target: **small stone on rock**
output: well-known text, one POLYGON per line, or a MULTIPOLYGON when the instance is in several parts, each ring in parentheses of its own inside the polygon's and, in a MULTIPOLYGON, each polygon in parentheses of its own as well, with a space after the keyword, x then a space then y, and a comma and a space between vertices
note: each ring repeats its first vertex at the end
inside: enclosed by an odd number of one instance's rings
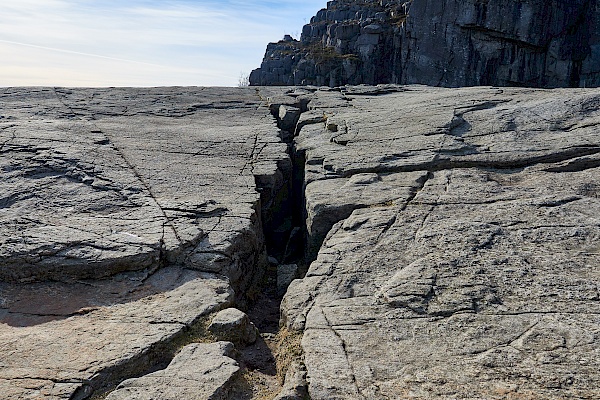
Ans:
POLYGON ((235 343, 250 344, 255 342, 257 338, 257 329, 246 314, 239 310, 234 308, 231 308, 220 311, 214 318, 208 328, 208 330, 220 340, 230 341, 235 343))

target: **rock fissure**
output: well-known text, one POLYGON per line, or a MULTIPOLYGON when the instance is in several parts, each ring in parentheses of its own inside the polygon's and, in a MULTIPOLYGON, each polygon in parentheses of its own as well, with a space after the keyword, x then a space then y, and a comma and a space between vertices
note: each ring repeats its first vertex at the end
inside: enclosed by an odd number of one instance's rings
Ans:
MULTIPOLYGON (((280 198, 277 192, 273 192, 273 187, 269 186, 270 182, 265 185, 262 177, 255 174, 257 188, 261 195, 261 202, 263 205, 261 211, 263 222, 275 219, 268 214, 276 209, 278 220, 290 220, 297 224, 302 221, 297 207, 300 202, 295 198, 280 198), (288 201, 292 201, 294 203, 286 203, 288 201), (292 204, 296 207, 289 207, 292 204)), ((278 232, 290 237, 286 241, 284 254, 278 253, 282 249, 275 247, 280 244, 269 241, 269 235, 273 233, 267 229, 273 227, 268 225, 263 227, 263 231, 266 239, 266 248, 268 254, 276 254, 281 257, 282 262, 302 262, 304 245, 300 243, 291 244, 292 240, 298 240, 303 241, 302 237, 294 234, 294 229, 288 229, 288 231, 278 232), (293 246, 294 250, 290 250, 293 246)), ((292 192, 296 193, 302 190, 293 186, 295 182, 302 182, 302 171, 297 171, 295 168, 287 172, 291 180, 278 189, 282 190, 286 193, 292 192)), ((249 159, 243 168, 242 172, 250 165, 251 173, 254 173, 254 164, 259 158, 262 151, 268 146, 264 143, 257 152, 258 137, 255 137, 255 142, 249 159)), ((259 298, 256 302, 256 306, 251 306, 249 313, 252 316, 254 312, 253 308, 258 306, 261 313, 269 313, 269 310, 264 308, 264 301, 259 298)), ((254 392, 255 388, 247 389, 233 388, 234 392, 236 396, 251 396, 250 392, 254 392)), ((234 256, 212 250, 207 252, 200 251, 195 251, 194 254, 220 254, 233 260, 234 256)), ((253 369, 251 359, 247 359, 242 355, 242 363, 248 368, 253 369)), ((293 159, 293 145, 288 141, 289 150, 291 153, 293 165, 303 165, 303 163, 299 163, 293 159)), ((165 211, 188 212, 191 210, 182 209, 166 208, 165 211)), ((264 327, 267 324, 278 323, 272 320, 258 323, 264 327)), ((165 321, 156 321, 151 324, 168 324, 171 322, 165 321)), ((283 132, 282 137, 293 137, 289 132, 283 132)), ((270 294, 267 293, 261 297, 270 297, 270 294)), ((278 311, 279 300, 275 299, 278 311)), ((267 274, 266 278, 270 281, 273 281, 267 274)), ((217 227, 220 222, 217 222, 213 229, 217 227)), ((295 229, 305 229, 301 227, 295 227, 295 229)), ((138 375, 143 376, 148 375, 146 373, 138 375)), ((168 362, 162 362, 164 366, 168 362)), ((217 216, 221 218, 222 214, 217 216)), ((169 340, 172 342, 177 340, 169 340)))
MULTIPOLYGON (((598 107, 571 114, 563 92, 507 90, 514 100, 503 104, 503 111, 485 105, 496 100, 496 88, 468 88, 455 91, 417 87, 408 90, 346 88, 360 93, 350 102, 341 90, 283 89, 240 89, 225 96, 244 96, 252 107, 218 106, 220 117, 205 114, 212 106, 191 107, 202 100, 197 89, 126 90, 142 104, 128 112, 142 115, 149 95, 155 108, 156 92, 180 93, 168 100, 184 102, 173 109, 196 109, 187 124, 171 125, 161 117, 130 128, 127 120, 85 110, 104 107, 102 97, 120 90, 73 90, 66 103, 79 102, 77 114, 96 116, 93 130, 84 116, 68 120, 81 131, 81 143, 97 143, 122 126, 128 137, 112 134, 109 142, 119 148, 153 191, 153 196, 142 189, 126 194, 133 204, 148 207, 136 215, 136 208, 97 207, 104 213, 82 228, 61 203, 52 211, 69 222, 51 229, 72 228, 60 267, 68 260, 98 260, 113 249, 119 254, 130 248, 152 250, 152 257, 137 262, 135 269, 91 275, 73 273, 74 282, 21 276, 0 285, 0 324, 6 348, 23 350, 19 358, 1 358, 0 382, 13 375, 20 382, 16 393, 27 393, 34 384, 51 397, 82 399, 106 395, 110 400, 152 397, 185 399, 190 390, 211 390, 205 397, 272 398, 282 386, 276 381, 292 358, 281 399, 291 391, 306 391, 311 398, 401 398, 408 393, 442 399, 449 393, 458 398, 521 396, 594 396, 597 365, 593 334, 599 313, 595 266, 598 260, 596 204, 598 188, 594 162, 600 148, 594 130, 573 128, 597 116, 598 107), (223 151, 218 161, 229 168, 223 172, 214 161, 170 151, 164 160, 157 148, 205 146, 202 135, 209 137, 211 151, 223 151), (32 368, 46 364, 49 352, 70 370, 32 368), (228 336, 228 326, 243 326, 244 337, 228 336), (440 136, 422 134, 446 129, 457 134, 440 136), (466 145, 479 149, 480 154, 460 154, 466 145), (552 122, 563 118, 570 135, 552 122), (496 384, 519 380, 516 388, 496 384), (220 146, 214 139, 216 132, 224 138, 220 146), (453 123, 458 110, 469 110, 453 123), (586 370, 573 378, 574 367, 586 370), (590 168, 573 168, 575 162, 590 168), (174 237, 170 225, 182 236, 174 237), (60 299, 69 298, 69 309, 60 299), (233 305, 248 312, 230 310, 233 305), (132 227, 137 215, 142 222, 132 227)), ((53 231, 36 228, 52 220, 32 213, 2 224, 33 243, 53 231)), ((114 147, 105 145, 92 154, 109 154, 111 162, 124 172, 120 178, 104 167, 111 181, 142 185, 114 147)), ((66 181, 71 194, 81 190, 85 199, 111 195, 77 181, 66 181)), ((31 197, 7 201, 6 212, 17 214, 41 203, 31 197)), ((47 147, 77 161, 84 150, 55 141, 47 147)), ((571 94, 573 104, 598 96, 584 91, 571 94)), ((35 268, 62 254, 51 246, 35 268)), ((26 130, 17 128, 15 142, 28 147, 26 130)), ((204 96, 222 96, 229 89, 203 90, 204 96)), ((23 176, 15 174, 10 184, 17 187, 23 176)))

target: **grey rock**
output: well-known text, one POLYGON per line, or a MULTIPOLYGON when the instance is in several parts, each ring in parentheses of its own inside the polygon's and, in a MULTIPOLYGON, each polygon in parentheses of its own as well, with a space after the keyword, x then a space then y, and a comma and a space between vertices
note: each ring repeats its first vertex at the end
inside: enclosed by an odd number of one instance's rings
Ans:
POLYGON ((254 343, 257 338, 257 329, 246 314, 239 310, 234 308, 230 308, 221 311, 216 314, 207 329, 216 337, 220 340, 230 341, 235 343, 248 344, 254 343))
POLYGON ((155 267, 165 260, 201 270, 221 273, 236 282, 245 268, 253 268, 263 242, 253 208, 258 200, 254 182, 256 176, 275 190, 278 183, 265 179, 276 175, 277 165, 289 161, 267 108, 253 90, 166 89, 106 89, 52 90, 5 89, 0 98, 10 122, 3 122, 1 167, 6 171, 0 184, 0 197, 3 211, 0 215, 0 280, 22 282, 50 279, 104 278, 125 270, 141 270, 155 267), (249 121, 255 121, 251 130, 244 128, 249 121), (236 256, 233 249, 244 247, 236 256), (241 231, 251 233, 242 239, 241 231))
POLYGON ((297 264, 288 264, 284 265, 277 265, 277 293, 282 296, 286 291, 291 282, 299 277, 299 269, 297 264))
POLYGON ((301 112, 299 108, 282 105, 279 108, 279 113, 280 127, 285 130, 294 132, 295 126, 300 116, 301 112))
POLYGON ((149 400, 153 399, 174 400, 186 399, 195 400, 207 400, 228 399, 232 384, 240 370, 238 363, 233 358, 234 348, 232 344, 227 342, 219 342, 212 344, 194 344, 186 346, 180 351, 167 368, 141 377, 127 380, 120 384, 117 389, 108 396, 106 400, 149 400))
POLYGON ((441 89, 410 86, 397 91, 358 88, 314 92, 308 104, 311 113, 327 115, 327 120, 302 126, 296 139, 296 148, 306 158, 307 227, 323 227, 324 238, 313 243, 319 250, 304 279, 292 282, 282 302, 282 318, 288 328, 304 331, 302 343, 311 399, 412 398, 424 399, 591 398, 600 397, 600 350, 597 339, 600 308, 597 239, 600 235, 598 190, 600 173, 599 96, 597 90, 550 90, 481 88, 441 89), (335 122, 337 133, 327 128, 335 122))
POLYGON ((163 361, 170 353, 169 343, 177 341, 211 313, 228 306, 233 302, 233 292, 225 280, 195 271, 178 268, 165 268, 148 277, 148 274, 115 276, 114 280, 81 282, 69 284, 53 282, 22 285, 0 284, 0 297, 4 300, 0 340, 2 359, 0 371, 0 385, 5 399, 16 399, 34 395, 38 398, 69 398, 104 387, 115 379, 137 375, 153 368, 154 363, 163 361))
POLYGON ((305 400, 308 396, 306 376, 306 370, 304 366, 294 361, 290 366, 286 374, 284 386, 278 395, 273 400, 305 400))
MULTIPOLYGON (((282 204, 300 195, 305 204, 310 266, 305 278, 292 280, 281 306, 285 328, 302 331, 302 350, 310 398, 410 398, 433 399, 456 398, 599 398, 600 381, 598 244, 599 239, 600 97, 597 90, 545 90, 481 87, 454 89, 385 85, 375 87, 219 89, 189 88, 133 89, 1 89, 2 119, 0 123, 0 257, 0 388, 4 398, 84 399, 123 383, 111 397, 133 391, 147 397, 164 387, 181 397, 202 393, 199 376, 180 382, 204 370, 216 378, 204 388, 225 394, 238 368, 223 347, 210 353, 215 369, 196 353, 173 360, 177 349, 197 340, 216 312, 234 306, 244 307, 244 292, 260 279, 268 260, 265 243, 275 244, 276 258, 285 264, 300 231, 300 213, 286 219, 282 204), (275 121, 281 106, 300 109, 293 146, 283 143, 275 121), (295 172, 287 151, 305 166, 295 172), (292 174, 299 185, 291 191, 292 174)), ((302 396, 304 373, 290 372, 282 396, 302 396)), ((377 13, 364 12, 359 18, 370 19, 377 13)), ((258 346, 244 348, 255 357, 258 346)), ((354 16, 366 10, 352 9, 354 16)))
POLYGON ((5 118, 0 121, 0 385, 3 398, 86 398, 132 376, 139 376, 168 361, 173 355, 173 343, 187 344, 214 312, 244 302, 245 291, 261 278, 267 260, 260 205, 272 204, 286 184, 292 165, 267 104, 252 89, 202 88, 94 89, 6 88, 0 90, 0 107, 5 118))
MULTIPOLYGON (((368 25, 363 28, 363 32, 367 34, 379 34, 383 32, 384 31, 382 26, 377 24, 372 24, 368 25)), ((377 43, 378 42, 374 43, 377 44, 377 43)))
MULTIPOLYGON (((400 84, 422 84, 451 87, 483 85, 553 87, 597 87, 600 83, 599 2, 595 0, 554 1, 538 0, 492 0, 484 2, 477 0, 419 0, 367 1, 347 0, 329 4, 304 27, 299 41, 284 41, 269 44, 261 66, 252 73, 250 81, 252 85, 281 85, 293 78, 302 63, 311 65, 310 73, 304 72, 300 84, 339 86, 345 85, 393 83, 400 84), (289 54, 293 55, 293 63, 279 70, 277 61, 289 54)), ((302 71, 309 70, 303 64, 302 71)))

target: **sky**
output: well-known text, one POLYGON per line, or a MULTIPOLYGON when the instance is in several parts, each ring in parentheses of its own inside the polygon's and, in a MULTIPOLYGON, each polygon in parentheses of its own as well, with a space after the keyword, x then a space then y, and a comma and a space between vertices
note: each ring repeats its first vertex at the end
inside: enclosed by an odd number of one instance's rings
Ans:
POLYGON ((256 1, 214 0, 0 0, 0 87, 15 86, 86 86, 90 87, 131 86, 237 86, 242 76, 259 67, 268 42, 279 41, 286 33, 298 38, 304 24, 320 9, 326 6, 326 0, 260 0, 256 1))

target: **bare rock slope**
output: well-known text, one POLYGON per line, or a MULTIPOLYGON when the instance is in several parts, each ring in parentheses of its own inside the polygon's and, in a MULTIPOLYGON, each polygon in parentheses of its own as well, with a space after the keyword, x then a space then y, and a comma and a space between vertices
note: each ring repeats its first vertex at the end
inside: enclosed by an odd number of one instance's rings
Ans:
POLYGON ((233 307, 246 311, 261 290, 282 291, 290 277, 264 277, 278 270, 304 276, 291 282, 282 302, 282 363, 297 355, 292 338, 301 337, 301 356, 278 369, 289 378, 278 398, 347 399, 600 399, 600 219, 600 93, 589 89, 544 90, 488 87, 453 89, 390 85, 331 88, 244 88, 68 89, 38 88, 1 89, 0 102, 0 397, 8 399, 230 399, 275 398, 277 389, 265 394, 244 357, 260 346, 269 335, 255 330, 270 311, 259 307, 245 315, 233 307), (224 327, 245 326, 246 339, 219 339, 224 327))

